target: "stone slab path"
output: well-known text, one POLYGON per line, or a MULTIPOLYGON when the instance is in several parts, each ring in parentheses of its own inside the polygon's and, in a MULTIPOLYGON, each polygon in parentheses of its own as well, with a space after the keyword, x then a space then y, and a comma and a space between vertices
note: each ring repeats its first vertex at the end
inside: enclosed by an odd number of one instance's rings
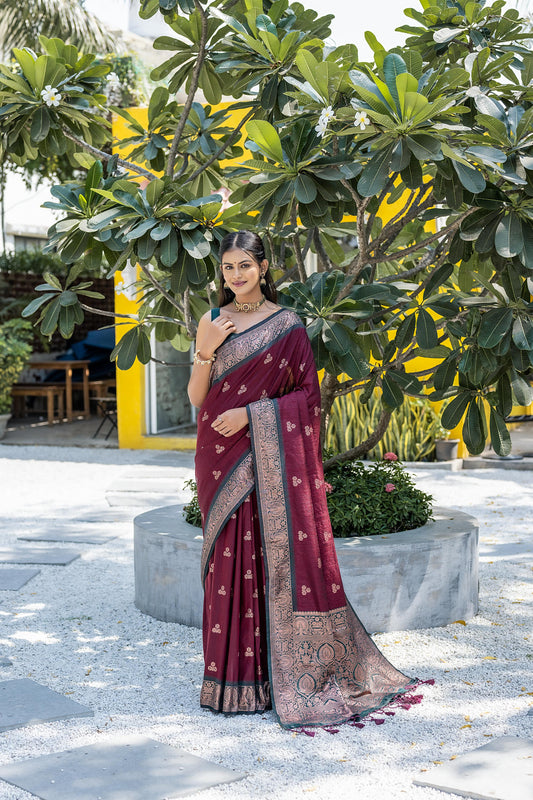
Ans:
POLYGON ((55 530, 53 527, 47 531, 39 533, 25 533, 17 536, 17 540, 24 541, 47 542, 64 542, 73 543, 96 544, 98 545, 108 543, 111 539, 116 538, 116 534, 111 534, 107 535, 101 532, 89 530, 81 531, 55 530))
POLYGON ((23 587, 27 582, 40 573, 40 570, 36 569, 18 569, 0 569, 0 591, 7 590, 16 591, 23 587))
POLYGON ((94 716, 92 710, 63 695, 56 692, 41 684, 27 678, 23 678, 0 682, 0 732, 44 722, 48 722, 78 717, 94 716))
MULTIPOLYGON (((424 687, 424 701, 381 725, 367 724, 362 731, 343 726, 335 736, 319 731, 314 738, 280 729, 272 712, 254 716, 216 717, 198 705, 203 665, 201 631, 164 623, 141 614, 134 606, 132 520, 139 509, 109 508, 104 493, 130 469, 140 479, 151 463, 156 478, 162 466, 188 467, 191 478, 193 454, 178 461, 172 453, 149 460, 145 452, 0 446, 0 484, 2 488, 0 547, 13 547, 18 536, 63 524, 107 533, 107 522, 116 522, 117 537, 99 546, 78 546, 82 556, 67 567, 44 565, 39 576, 18 591, 0 592, 0 652, 14 662, 0 671, 0 679, 30 677, 62 695, 75 698, 94 711, 94 717, 80 717, 16 728, 0 734, 0 764, 10 768, 75 749, 84 752, 94 745, 123 743, 122 736, 136 735, 201 756, 245 776, 241 781, 204 788, 201 800, 355 800, 453 800, 448 791, 413 784, 413 778, 427 778, 435 763, 447 764, 499 737, 533 738, 533 674, 531 595, 532 561, 526 547, 532 543, 533 489, 529 474, 499 470, 462 473, 420 467, 415 471, 417 487, 434 495, 436 504, 459 508, 479 518, 481 549, 481 603, 479 616, 440 628, 375 635, 375 640, 394 665, 411 675, 435 679, 435 685, 424 687)), ((0 800, 35 800, 36 794, 0 778, 0 800)), ((161 505, 161 496, 153 493, 154 505, 161 505)), ((154 800, 150 789, 142 800, 154 800)), ((79 800, 70 790, 67 800, 79 800)))
POLYGON ((0 778, 23 789, 44 800, 162 800, 182 797, 212 786, 233 782, 242 779, 244 775, 176 748, 143 736, 125 736, 108 743, 100 743, 0 766, 0 778))
POLYGON ((0 549, 0 564, 25 564, 54 565, 65 566, 69 564, 81 555, 78 551, 60 548, 49 548, 45 549, 35 548, 21 548, 4 547, 0 549))
POLYGON ((530 800, 533 796, 533 740, 509 736, 505 736, 494 740, 481 747, 471 751, 446 764, 433 769, 420 778, 413 780, 416 785, 429 787, 479 800, 530 800))

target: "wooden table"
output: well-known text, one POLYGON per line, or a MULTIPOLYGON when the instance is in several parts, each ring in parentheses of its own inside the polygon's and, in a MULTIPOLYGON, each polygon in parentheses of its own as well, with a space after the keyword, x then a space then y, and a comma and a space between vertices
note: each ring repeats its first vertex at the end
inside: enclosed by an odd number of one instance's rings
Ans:
POLYGON ((35 360, 31 360, 28 366, 33 369, 56 370, 65 370, 65 376, 66 414, 67 421, 73 421, 72 394, 72 378, 74 370, 82 370, 83 378, 83 409, 79 414, 85 417, 90 417, 89 390, 89 360, 51 360, 47 361, 35 360))

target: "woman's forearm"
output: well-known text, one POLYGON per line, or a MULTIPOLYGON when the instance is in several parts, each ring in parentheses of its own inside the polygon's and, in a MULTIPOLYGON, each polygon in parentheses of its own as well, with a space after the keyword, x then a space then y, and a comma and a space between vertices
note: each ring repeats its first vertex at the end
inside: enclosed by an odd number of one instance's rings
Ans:
POLYGON ((210 376, 212 363, 209 359, 212 357, 199 351, 199 357, 200 361, 205 361, 205 363, 201 363, 197 360, 193 363, 193 367, 190 379, 188 385, 188 394, 191 404, 197 408, 201 407, 208 393, 209 388, 210 376))

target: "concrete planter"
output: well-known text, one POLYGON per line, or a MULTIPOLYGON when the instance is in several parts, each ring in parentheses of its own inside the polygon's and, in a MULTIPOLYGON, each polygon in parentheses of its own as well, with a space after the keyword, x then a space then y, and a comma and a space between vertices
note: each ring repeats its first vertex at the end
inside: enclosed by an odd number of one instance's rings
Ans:
POLYGON ((437 461, 441 462, 444 461, 448 461, 457 459, 459 442, 459 439, 437 439, 435 442, 436 455, 437 461))
POLYGON ((5 433, 6 428, 8 422, 11 417, 11 413, 6 413, 8 414, 0 414, 0 439, 2 439, 5 433))
MULTIPOLYGON (((478 612, 478 528, 476 518, 461 512, 437 507, 434 511, 435 520, 416 530, 380 536, 335 539, 342 577, 348 598, 369 632, 414 629, 445 625, 458 619, 468 620, 478 612)), ((182 512, 183 505, 173 505, 148 511, 136 517, 134 524, 135 605, 141 611, 163 621, 201 627, 203 596, 200 577, 201 531, 185 522, 182 512)))

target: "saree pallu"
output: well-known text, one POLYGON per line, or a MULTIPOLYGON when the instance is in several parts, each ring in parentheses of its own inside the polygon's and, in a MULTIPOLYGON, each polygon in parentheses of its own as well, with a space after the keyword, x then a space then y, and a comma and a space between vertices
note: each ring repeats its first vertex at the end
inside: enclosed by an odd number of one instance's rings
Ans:
POLYGON ((319 443, 320 395, 315 365, 306 329, 293 311, 281 309, 248 330, 231 336, 219 347, 211 375, 211 386, 199 414, 196 474, 204 532, 202 575, 205 590, 203 632, 205 668, 200 705, 224 713, 256 713, 272 707, 281 725, 287 728, 309 725, 328 726, 368 715, 411 687, 414 682, 393 667, 375 646, 346 598, 340 574, 328 512, 319 443), (219 413, 235 407, 247 407, 249 426, 231 437, 222 437, 210 425, 219 413))

